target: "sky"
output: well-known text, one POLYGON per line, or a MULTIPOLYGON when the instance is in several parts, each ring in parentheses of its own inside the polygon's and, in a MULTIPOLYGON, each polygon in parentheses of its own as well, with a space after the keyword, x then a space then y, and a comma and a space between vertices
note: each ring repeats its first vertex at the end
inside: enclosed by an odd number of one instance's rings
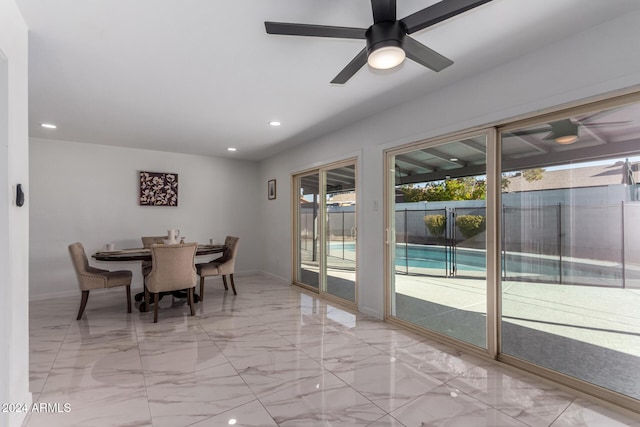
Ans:
POLYGON ((623 162, 628 159, 632 163, 640 161, 640 156, 635 156, 631 157, 626 157, 595 161, 577 163, 573 163, 556 166, 548 167, 543 169, 550 171, 555 170, 573 169, 585 167, 616 164, 614 163, 621 161, 623 162))

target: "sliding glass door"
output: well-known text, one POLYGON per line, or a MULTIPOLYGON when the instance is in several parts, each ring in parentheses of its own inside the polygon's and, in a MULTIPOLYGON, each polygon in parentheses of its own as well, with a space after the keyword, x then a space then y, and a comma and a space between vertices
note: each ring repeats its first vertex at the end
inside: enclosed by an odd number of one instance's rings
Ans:
POLYGON ((357 245, 355 175, 355 164, 347 164, 329 169, 324 171, 325 218, 324 222, 325 256, 324 272, 326 279, 326 286, 324 290, 329 294, 354 303, 356 299, 356 249, 357 245))
POLYGON ((640 93, 516 122, 494 129, 412 144, 386 151, 387 178, 386 183, 386 319, 420 329, 427 334, 539 374, 636 411, 640 408, 640 275, 640 93))
POLYGON ((296 249, 294 279, 294 283, 329 296, 355 304, 356 300, 356 280, 357 270, 356 265, 357 243, 356 208, 356 168, 354 160, 338 163, 294 176, 296 208, 296 240, 295 245, 296 249))
POLYGON ((320 278, 320 239, 318 218, 320 202, 320 177, 318 171, 294 177, 296 192, 297 212, 296 255, 296 268, 294 276, 294 281, 319 290, 320 278))
POLYGON ((503 355, 544 367, 636 399, 640 399, 640 229, 640 189, 638 185, 640 158, 640 103, 553 118, 542 122, 512 126, 501 131, 503 183, 501 226, 502 233, 501 348, 503 355))
POLYGON ((483 133, 452 140, 421 145, 388 153, 387 157, 392 185, 389 217, 392 238, 388 250, 391 274, 391 316, 398 319, 482 348, 486 348, 487 283, 486 266, 486 197, 487 191, 486 158, 488 135, 483 133))

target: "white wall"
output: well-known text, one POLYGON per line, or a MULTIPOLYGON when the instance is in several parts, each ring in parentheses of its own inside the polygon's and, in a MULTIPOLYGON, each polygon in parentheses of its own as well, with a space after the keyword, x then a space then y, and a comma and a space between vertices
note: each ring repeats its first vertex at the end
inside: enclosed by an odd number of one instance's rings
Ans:
MULTIPOLYGON (((31 404, 31 396, 28 390, 29 378, 28 329, 28 224, 29 198, 27 105, 28 97, 28 47, 27 28, 13 0, 0 0, 0 236, 0 355, 0 403, 31 404), (21 183, 27 192, 27 203, 22 207, 15 206, 14 196, 16 183, 21 183)), ((0 417, 0 427, 19 425, 26 414, 17 412, 11 413, 1 412, 0 417)))
MULTIPOLYGON (((281 153, 261 162, 260 181, 277 178, 279 195, 287 195, 290 190, 290 175, 298 171, 359 153, 360 174, 358 202, 359 276, 359 310, 381 318, 384 314, 383 281, 383 149, 490 123, 637 85, 640 79, 640 11, 597 26, 533 53, 474 77, 397 107, 301 146, 281 153)), ((274 201, 263 201, 265 239, 264 270, 277 276, 291 278, 291 206, 290 197, 280 197, 274 201)))
MULTIPOLYGON (((82 241, 89 256, 107 243, 115 243, 116 248, 141 247, 140 237, 146 235, 164 235, 169 228, 177 228, 190 241, 207 242, 212 237, 223 243, 225 235, 235 235, 241 237, 236 269, 238 273, 260 269, 260 251, 256 241, 261 241, 262 230, 257 219, 260 214, 257 196, 262 194, 256 187, 258 176, 256 163, 218 158, 32 138, 30 142, 31 203, 30 277, 31 283, 30 295, 33 300, 70 294, 79 296, 78 287, 67 249, 69 243, 82 241), (179 207, 160 207, 138 206, 138 174, 140 170, 177 173, 179 177, 179 207)), ((108 263, 90 260, 91 264, 108 269, 131 269, 134 273, 134 288, 143 286, 139 262, 118 262, 108 263)))

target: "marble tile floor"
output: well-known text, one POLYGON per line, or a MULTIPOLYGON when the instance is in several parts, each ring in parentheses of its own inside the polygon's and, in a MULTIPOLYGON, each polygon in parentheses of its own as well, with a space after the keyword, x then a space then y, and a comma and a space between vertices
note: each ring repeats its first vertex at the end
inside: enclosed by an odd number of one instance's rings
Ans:
POLYGON ((224 291, 221 282, 207 281, 207 299, 197 305, 196 316, 190 318, 185 300, 162 299, 157 324, 152 324, 152 313, 126 313, 125 299, 121 289, 92 292, 83 320, 74 320, 80 297, 31 302, 30 308, 30 380, 34 401, 70 409, 47 412, 32 412, 23 425, 27 427, 84 426, 173 426, 373 426, 377 427, 424 426, 640 426, 639 419, 555 388, 547 383, 453 349, 413 333, 359 313, 353 313, 266 275, 255 274, 236 277, 238 296, 224 291))

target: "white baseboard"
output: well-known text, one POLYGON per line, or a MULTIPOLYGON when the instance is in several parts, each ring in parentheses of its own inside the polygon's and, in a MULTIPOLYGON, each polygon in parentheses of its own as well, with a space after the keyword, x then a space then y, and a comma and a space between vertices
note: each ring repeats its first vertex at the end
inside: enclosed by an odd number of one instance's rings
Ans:
POLYGON ((376 310, 368 308, 358 308, 358 310, 362 313, 380 320, 384 320, 384 316, 381 313, 376 310))
MULTIPOLYGON (((34 295, 30 295, 29 301, 39 301, 58 298, 66 298, 75 296, 80 297, 80 292, 78 288, 73 290, 57 291, 56 292, 42 293, 34 295)), ((263 274, 286 282, 290 284, 291 280, 288 278, 284 278, 265 271, 257 270, 245 270, 234 273, 234 276, 239 277, 259 274, 263 274)), ((133 282, 131 290, 133 294, 143 291, 143 286, 142 282, 137 283, 133 282)), ((216 276, 214 279, 222 280, 221 277, 216 276)))
POLYGON ((74 291, 68 290, 70 291, 62 291, 40 294, 34 295, 30 295, 29 301, 38 301, 50 299, 70 297, 73 296, 80 296, 80 290, 72 290, 74 291))
MULTIPOLYGON (((74 290, 69 290, 38 294, 29 296, 29 301, 39 301, 58 298, 67 298, 76 296, 80 298, 81 292, 78 288, 74 290)), ((143 290, 142 282, 138 283, 132 283, 131 289, 132 295, 143 290)), ((95 291, 100 291, 100 288, 95 291)))
POLYGON ((269 272, 261 271, 259 273, 269 276, 276 279, 281 280, 288 283, 289 284, 291 284, 291 279, 282 277, 269 272))

